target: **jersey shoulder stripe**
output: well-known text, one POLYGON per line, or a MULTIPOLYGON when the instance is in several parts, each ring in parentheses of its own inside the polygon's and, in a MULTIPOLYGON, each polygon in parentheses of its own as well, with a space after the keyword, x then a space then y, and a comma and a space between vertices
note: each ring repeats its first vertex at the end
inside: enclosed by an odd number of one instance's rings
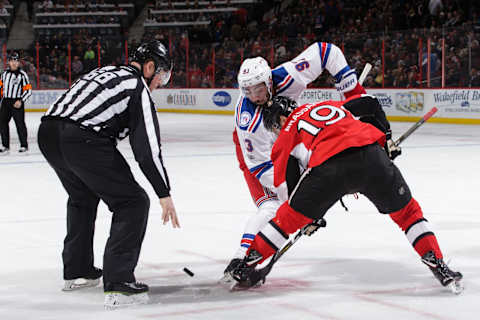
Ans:
POLYGON ((279 94, 287 90, 294 82, 294 78, 290 75, 288 75, 286 79, 277 87, 277 94, 279 94))
POLYGON ((240 127, 241 119, 241 110, 244 98, 240 99, 236 107, 235 108, 235 112, 236 114, 235 119, 237 127, 240 127))
POLYGON ((255 113, 253 117, 253 119, 248 127, 248 131, 254 134, 262 121, 263 117, 263 115, 262 111, 260 107, 257 107, 255 113))
POLYGON ((276 88, 277 94, 279 94, 283 92, 289 88, 294 82, 294 79, 291 74, 289 74, 285 67, 278 67, 272 71, 272 74, 273 82, 276 88))
POLYGON ((285 80, 286 77, 290 75, 289 74, 287 70, 282 66, 280 66, 272 70, 272 77, 273 85, 276 87, 285 80))
POLYGON ((320 52, 320 56, 322 64, 322 69, 325 69, 327 63, 331 48, 331 43, 319 42, 320 52))

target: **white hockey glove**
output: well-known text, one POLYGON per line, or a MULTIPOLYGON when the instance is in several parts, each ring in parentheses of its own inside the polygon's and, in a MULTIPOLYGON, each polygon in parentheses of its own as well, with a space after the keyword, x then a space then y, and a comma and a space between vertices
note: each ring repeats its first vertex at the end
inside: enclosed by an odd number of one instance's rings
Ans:
POLYGON ((353 70, 348 71, 342 78, 336 81, 335 86, 338 92, 343 93, 353 90, 356 86, 358 82, 357 79, 356 72, 355 74, 355 69, 351 69, 353 70))

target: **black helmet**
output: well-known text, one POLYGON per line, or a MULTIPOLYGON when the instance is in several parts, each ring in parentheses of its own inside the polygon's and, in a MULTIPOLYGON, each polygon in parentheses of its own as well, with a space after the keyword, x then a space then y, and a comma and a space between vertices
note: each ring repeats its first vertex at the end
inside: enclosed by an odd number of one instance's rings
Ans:
POLYGON ((288 117, 298 106, 296 102, 292 99, 288 97, 282 96, 274 96, 273 99, 268 102, 267 103, 265 108, 263 108, 263 119, 264 125, 268 130, 277 129, 281 129, 280 122, 280 116, 288 117))
POLYGON ((19 54, 17 52, 13 52, 8 56, 8 60, 16 60, 16 61, 20 60, 19 54))
POLYGON ((162 79, 163 85, 167 84, 170 77, 171 71, 173 67, 173 62, 171 59, 167 49, 160 41, 156 40, 152 40, 142 43, 134 52, 131 61, 140 63, 142 65, 146 62, 150 60, 154 61, 155 67, 155 73, 159 73, 162 71, 166 72, 164 79, 162 79))

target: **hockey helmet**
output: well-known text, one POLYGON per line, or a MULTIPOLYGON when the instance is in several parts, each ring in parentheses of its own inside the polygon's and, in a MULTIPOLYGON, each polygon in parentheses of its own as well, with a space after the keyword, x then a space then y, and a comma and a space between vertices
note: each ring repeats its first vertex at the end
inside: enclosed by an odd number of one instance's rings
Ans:
POLYGON ((162 85, 166 85, 171 77, 171 72, 173 68, 173 62, 170 57, 169 53, 165 46, 158 40, 153 40, 141 44, 134 52, 131 60, 139 63, 142 65, 147 62, 151 60, 155 63, 155 74, 162 74, 162 85))
POLYGON ((263 120, 265 128, 269 130, 277 129, 281 129, 280 120, 280 116, 288 117, 298 106, 295 100, 285 96, 276 96, 271 99, 267 104, 267 108, 263 108, 263 120))
POLYGON ((18 53, 17 52, 13 52, 8 56, 8 60, 13 60, 17 61, 20 60, 20 57, 18 53))
POLYGON ((246 88, 252 86, 262 83, 265 83, 271 98, 272 94, 272 72, 270 67, 265 59, 261 57, 256 57, 244 60, 240 68, 237 79, 238 80, 238 84, 244 95, 247 95, 246 88))

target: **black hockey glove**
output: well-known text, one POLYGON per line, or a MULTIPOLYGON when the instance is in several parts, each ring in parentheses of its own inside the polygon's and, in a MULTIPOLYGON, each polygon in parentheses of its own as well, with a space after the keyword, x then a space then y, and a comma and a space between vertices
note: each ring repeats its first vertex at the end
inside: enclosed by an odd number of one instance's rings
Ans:
POLYGON ((303 228, 303 234, 310 236, 314 233, 320 228, 326 227, 327 223, 325 222, 327 221, 322 218, 320 219, 315 221, 307 225, 303 228))
POLYGON ((402 153, 401 147, 395 145, 394 140, 393 142, 391 130, 388 130, 386 134, 387 141, 386 142, 384 148, 388 156, 391 160, 393 160, 402 153))

